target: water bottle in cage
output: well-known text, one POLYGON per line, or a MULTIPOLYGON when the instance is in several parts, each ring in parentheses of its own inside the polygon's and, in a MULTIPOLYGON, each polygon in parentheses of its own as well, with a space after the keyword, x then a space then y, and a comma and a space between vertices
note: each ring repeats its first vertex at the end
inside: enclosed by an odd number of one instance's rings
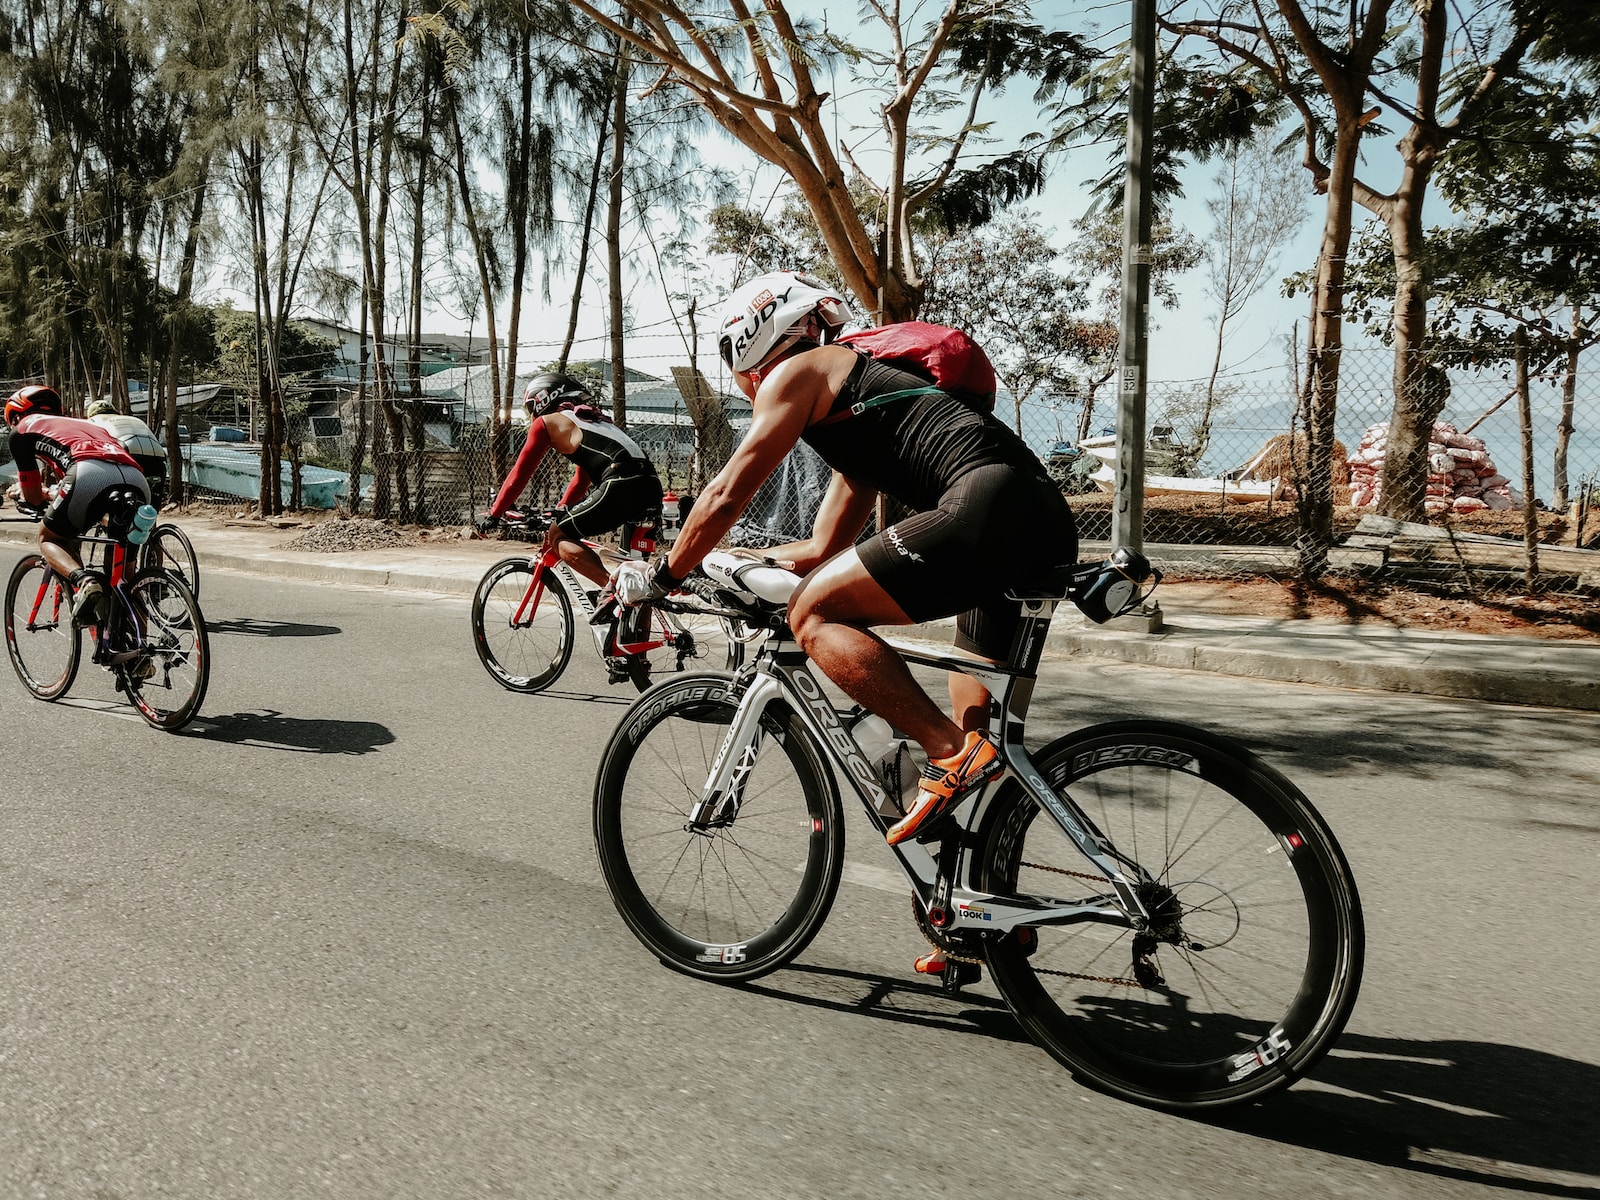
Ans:
POLYGON ((903 816, 915 792, 923 760, 919 762, 920 748, 896 734, 888 722, 875 714, 867 713, 854 725, 852 732, 859 746, 881 782, 884 796, 878 807, 881 816, 896 821, 903 816))
POLYGON ((127 539, 131 544, 138 545, 145 542, 158 517, 157 510, 149 504, 143 504, 137 509, 132 517, 127 539))

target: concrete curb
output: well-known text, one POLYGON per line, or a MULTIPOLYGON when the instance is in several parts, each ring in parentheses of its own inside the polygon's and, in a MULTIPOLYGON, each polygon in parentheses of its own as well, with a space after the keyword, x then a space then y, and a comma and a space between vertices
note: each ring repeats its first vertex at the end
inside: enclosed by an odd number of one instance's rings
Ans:
MULTIPOLYGON (((1571 672, 1526 662, 1511 668, 1484 665, 1454 666, 1430 660, 1448 650, 1436 651, 1420 662, 1401 658, 1402 650, 1377 651, 1356 639, 1339 657, 1321 657, 1315 652, 1329 649, 1326 638, 1303 638, 1292 646, 1241 647, 1238 634, 1222 638, 1176 624, 1154 635, 1110 634, 1053 629, 1046 645, 1070 654, 1161 667, 1301 684, 1375 690, 1586 711, 1600 711, 1600 671, 1571 672)), ((1590 666, 1600 668, 1600 656, 1590 666)))

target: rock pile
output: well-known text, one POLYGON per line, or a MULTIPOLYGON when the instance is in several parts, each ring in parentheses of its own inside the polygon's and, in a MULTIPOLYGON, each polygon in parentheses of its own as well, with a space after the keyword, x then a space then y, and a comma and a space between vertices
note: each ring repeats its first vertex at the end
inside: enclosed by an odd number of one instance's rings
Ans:
MULTIPOLYGON (((1499 473, 1482 439, 1461 433, 1450 423, 1435 424, 1428 449, 1429 471, 1425 507, 1430 516, 1450 511, 1461 513, 1490 509, 1505 510, 1521 506, 1521 495, 1512 488, 1508 478, 1499 473)), ((1367 428, 1355 453, 1348 459, 1354 507, 1374 507, 1381 497, 1381 482, 1389 425, 1379 424, 1367 428)))
POLYGON ((284 544, 285 549, 306 552, 347 552, 395 547, 416 544, 419 539, 414 535, 383 522, 364 518, 333 520, 314 525, 305 532, 284 544))

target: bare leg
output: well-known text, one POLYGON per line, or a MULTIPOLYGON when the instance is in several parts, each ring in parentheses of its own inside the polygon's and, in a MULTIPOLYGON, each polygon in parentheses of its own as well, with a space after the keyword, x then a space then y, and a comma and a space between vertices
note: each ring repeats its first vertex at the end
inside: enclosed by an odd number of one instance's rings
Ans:
MULTIPOLYGON (((948 687, 955 721, 963 731, 988 730, 990 694, 982 683, 970 676, 959 672, 949 672, 948 687)), ((979 659, 985 662, 994 662, 990 659, 979 659)))
POLYGON ((578 573, 599 586, 603 586, 610 580, 610 574, 598 554, 580 540, 566 537, 552 527, 551 533, 557 538, 556 548, 561 560, 578 573))
POLYGON ((957 752, 963 744, 963 730, 948 718, 913 678, 905 662, 867 626, 911 624, 910 619, 866 571, 853 548, 838 555, 811 573, 790 600, 789 621, 803 650, 819 668, 853 700, 880 715, 918 742, 930 758, 945 758, 957 752))
POLYGON ((82 564, 76 553, 79 547, 77 538, 70 541, 59 539, 51 530, 40 528, 40 551, 47 564, 59 575, 65 578, 81 568, 82 564))

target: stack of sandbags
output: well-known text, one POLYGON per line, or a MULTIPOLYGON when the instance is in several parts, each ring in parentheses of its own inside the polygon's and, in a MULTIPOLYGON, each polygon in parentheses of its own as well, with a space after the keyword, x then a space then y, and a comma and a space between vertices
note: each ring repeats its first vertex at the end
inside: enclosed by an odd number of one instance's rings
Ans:
MULTIPOLYGON (((1428 448, 1428 479, 1425 509, 1432 516, 1449 511, 1461 513, 1491 509, 1503 510, 1521 506, 1521 498, 1504 475, 1499 473, 1482 439, 1458 432, 1452 424, 1441 423, 1434 426, 1428 448)), ((1389 425, 1379 424, 1367 428, 1355 453, 1349 458, 1352 504, 1356 507, 1373 507, 1381 500, 1382 475, 1389 425)))

